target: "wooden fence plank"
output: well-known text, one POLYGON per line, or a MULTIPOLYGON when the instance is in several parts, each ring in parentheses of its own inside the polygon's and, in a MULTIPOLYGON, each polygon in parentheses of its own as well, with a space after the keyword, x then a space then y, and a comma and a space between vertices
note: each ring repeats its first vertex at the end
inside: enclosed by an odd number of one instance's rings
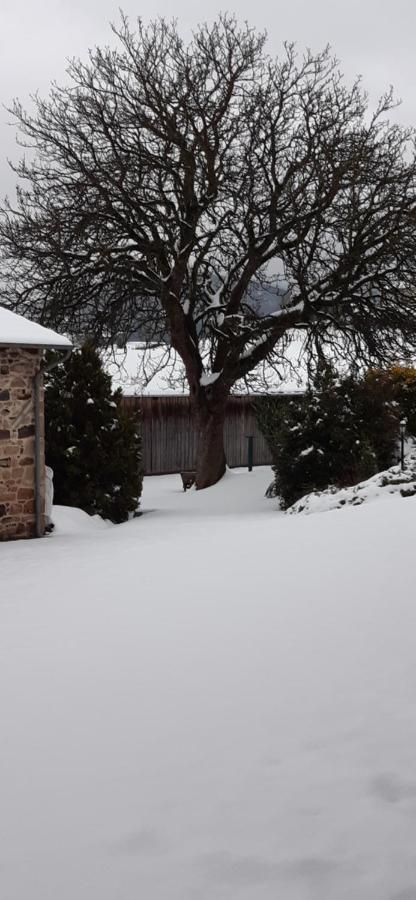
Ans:
MULTIPOLYGON (((195 467, 197 439, 190 400, 188 396, 139 396, 122 398, 122 406, 126 411, 139 409, 141 413, 141 426, 144 470, 146 474, 165 474, 191 470, 195 467)), ((238 467, 248 465, 248 435, 254 436, 254 465, 271 465, 271 455, 266 442, 257 425, 253 404, 255 398, 247 395, 230 397, 227 407, 224 434, 227 463, 230 467, 238 467)))

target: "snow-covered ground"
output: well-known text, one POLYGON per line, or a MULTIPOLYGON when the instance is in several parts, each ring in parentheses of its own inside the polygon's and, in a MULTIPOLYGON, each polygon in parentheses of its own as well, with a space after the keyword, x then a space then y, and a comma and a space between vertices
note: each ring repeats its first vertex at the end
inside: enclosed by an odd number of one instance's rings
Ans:
POLYGON ((340 900, 416 900, 416 616, 414 563, 416 498, 392 498, 313 516, 289 516, 276 512, 276 502, 262 498, 271 470, 261 468, 252 473, 233 472, 211 491, 182 493, 179 476, 146 479, 143 500, 144 516, 114 528, 70 510, 57 510, 57 531, 45 540, 0 545, 1 583, 0 618, 0 896, 10 900, 340 900))

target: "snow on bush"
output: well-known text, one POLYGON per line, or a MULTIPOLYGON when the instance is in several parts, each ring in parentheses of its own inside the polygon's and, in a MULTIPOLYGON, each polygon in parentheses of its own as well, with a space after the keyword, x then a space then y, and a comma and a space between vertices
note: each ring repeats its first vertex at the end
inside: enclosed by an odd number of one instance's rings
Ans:
POLYGON ((288 514, 304 513, 308 514, 342 508, 346 506, 357 506, 369 501, 387 497, 388 495, 395 494, 400 497, 408 497, 416 494, 416 449, 413 449, 407 457, 404 470, 401 471, 400 466, 396 465, 385 471, 378 473, 370 478, 354 486, 338 490, 335 486, 330 486, 323 491, 317 491, 309 493, 296 502, 287 510, 288 514))
POLYGON ((348 376, 340 379, 335 371, 330 369, 318 373, 315 381, 302 396, 278 402, 272 397, 263 397, 256 405, 259 426, 269 445, 272 454, 276 485, 274 494, 281 497, 282 506, 287 509, 311 492, 323 491, 330 494, 335 490, 357 484, 394 464, 398 456, 399 423, 403 416, 407 419, 409 435, 416 435, 416 371, 413 367, 395 366, 385 370, 372 370, 360 377, 348 376))

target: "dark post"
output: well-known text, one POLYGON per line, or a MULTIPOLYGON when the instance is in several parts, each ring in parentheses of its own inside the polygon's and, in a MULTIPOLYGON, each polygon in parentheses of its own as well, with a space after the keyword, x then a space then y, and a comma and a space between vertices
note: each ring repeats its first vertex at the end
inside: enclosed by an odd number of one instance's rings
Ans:
POLYGON ((250 435, 248 437, 247 435, 248 445, 248 471, 251 472, 253 468, 254 450, 254 436, 250 435))
POLYGON ((408 419, 404 418, 400 421, 400 454, 401 470, 404 471, 404 449, 405 435, 407 420, 408 419))

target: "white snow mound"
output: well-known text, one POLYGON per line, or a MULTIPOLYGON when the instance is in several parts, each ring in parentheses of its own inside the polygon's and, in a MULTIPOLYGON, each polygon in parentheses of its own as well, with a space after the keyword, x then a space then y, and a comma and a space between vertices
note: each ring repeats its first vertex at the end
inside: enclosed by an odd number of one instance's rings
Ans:
POLYGON ((326 490, 320 492, 316 491, 306 495, 299 500, 287 510, 287 514, 296 514, 300 513, 309 514, 338 509, 348 506, 357 506, 370 501, 386 499, 392 495, 399 497, 410 497, 416 495, 416 448, 407 457, 403 471, 398 464, 368 479, 348 488, 340 489, 330 485, 326 490))
POLYGON ((52 520, 55 526, 55 533, 62 535, 68 535, 72 534, 77 535, 90 533, 94 534, 99 530, 106 529, 111 526, 111 523, 103 519, 97 515, 91 516, 79 508, 56 505, 53 508, 52 520))

